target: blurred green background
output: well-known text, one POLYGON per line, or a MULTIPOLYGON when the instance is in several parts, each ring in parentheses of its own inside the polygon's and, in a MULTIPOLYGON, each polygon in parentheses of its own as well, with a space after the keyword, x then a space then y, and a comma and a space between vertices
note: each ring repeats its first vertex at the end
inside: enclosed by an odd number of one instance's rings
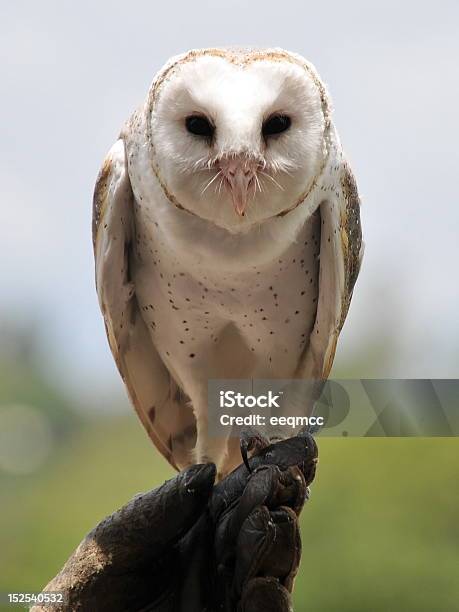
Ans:
MULTIPOLYGON (((296 610, 333 611, 459 611, 458 546, 459 527, 458 520, 459 444, 457 439, 321 438, 320 443, 320 465, 310 500, 302 515, 303 558, 295 592, 296 610)), ((172 475, 172 471, 154 449, 133 413, 92 416, 77 407, 70 395, 52 385, 42 370, 28 335, 13 359, 4 357, 0 363, 0 590, 28 591, 41 589, 58 570, 85 534, 101 519, 123 504, 136 493, 152 488, 172 475)))

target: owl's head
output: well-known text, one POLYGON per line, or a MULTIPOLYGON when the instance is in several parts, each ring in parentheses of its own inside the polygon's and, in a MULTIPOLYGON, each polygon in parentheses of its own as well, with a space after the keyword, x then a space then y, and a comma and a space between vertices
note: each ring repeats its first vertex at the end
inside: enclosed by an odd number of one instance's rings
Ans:
POLYGON ((147 124, 155 171, 168 196, 185 209, 232 231, 241 230, 292 208, 305 194, 322 167, 325 154, 324 133, 327 125, 328 105, 325 90, 313 67, 297 56, 281 51, 229 51, 218 48, 188 53, 166 67, 152 86, 149 97, 147 124))

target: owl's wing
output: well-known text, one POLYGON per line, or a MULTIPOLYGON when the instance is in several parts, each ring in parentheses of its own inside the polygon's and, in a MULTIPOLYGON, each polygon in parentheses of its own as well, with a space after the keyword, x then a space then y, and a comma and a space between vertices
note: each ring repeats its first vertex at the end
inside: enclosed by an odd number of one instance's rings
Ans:
POLYGON ((360 201, 355 180, 350 167, 346 162, 342 162, 332 185, 324 189, 324 199, 320 206, 321 225, 319 287, 318 303, 315 322, 306 351, 300 364, 298 373, 300 377, 318 380, 327 380, 333 363, 338 338, 348 312, 353 290, 360 268, 363 252, 363 246, 360 219, 360 201))
POLYGON ((181 469, 191 462, 191 451, 194 447, 196 438, 195 420, 189 403, 178 388, 157 352, 141 315, 135 293, 135 287, 130 277, 131 250, 134 233, 134 220, 133 209, 135 201, 128 175, 124 142, 121 138, 116 142, 105 159, 96 183, 93 205, 93 236, 96 270, 96 287, 111 350, 132 402, 147 432, 158 449, 175 468, 181 469))

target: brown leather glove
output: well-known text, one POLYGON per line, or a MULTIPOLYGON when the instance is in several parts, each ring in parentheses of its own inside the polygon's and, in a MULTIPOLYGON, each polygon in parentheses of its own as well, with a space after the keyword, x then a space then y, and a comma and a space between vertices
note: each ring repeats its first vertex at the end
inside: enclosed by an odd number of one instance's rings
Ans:
POLYGON ((63 569, 46 587, 45 591, 63 591, 66 604, 51 607, 37 606, 31 610, 102 612, 147 612, 206 612, 238 610, 245 612, 288 612, 291 608, 290 595, 300 559, 301 547, 297 518, 307 495, 306 485, 312 480, 317 456, 317 448, 311 436, 287 440, 271 446, 249 460, 251 473, 243 464, 214 487, 215 466, 209 464, 192 466, 159 488, 137 497, 103 521, 86 537, 67 562, 63 569))
POLYGON ((301 544, 298 517, 308 495, 308 486, 314 478, 317 459, 317 446, 309 433, 302 436, 283 441, 269 447, 249 460, 251 474, 243 464, 215 487, 209 506, 215 526, 215 555, 217 566, 217 610, 238 610, 246 612, 265 612, 269 611, 286 612, 291 610, 291 594, 301 555, 301 544))

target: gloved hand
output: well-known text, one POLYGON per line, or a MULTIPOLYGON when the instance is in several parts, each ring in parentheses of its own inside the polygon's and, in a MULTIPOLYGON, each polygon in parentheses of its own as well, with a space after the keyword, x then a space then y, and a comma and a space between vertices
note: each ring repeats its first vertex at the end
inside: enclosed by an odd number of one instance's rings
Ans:
POLYGON ((43 605, 32 608, 34 612, 45 610, 62 611, 109 612, 204 612, 239 610, 245 612, 288 612, 291 608, 290 595, 300 559, 301 547, 297 518, 307 494, 306 485, 312 480, 317 456, 317 448, 311 436, 287 440, 271 446, 249 460, 251 473, 243 464, 214 487, 215 469, 214 464, 194 465, 156 489, 133 499, 125 506, 101 522, 82 542, 67 562, 63 569, 46 587, 44 591, 63 591, 66 603, 48 608, 43 605))
POLYGON ((250 473, 243 464, 215 486, 209 506, 214 526, 215 557, 217 566, 216 610, 250 612, 287 612, 291 610, 291 593, 301 557, 301 545, 298 517, 309 494, 308 486, 314 479, 318 453, 316 443, 309 433, 269 446, 249 460, 250 473))

